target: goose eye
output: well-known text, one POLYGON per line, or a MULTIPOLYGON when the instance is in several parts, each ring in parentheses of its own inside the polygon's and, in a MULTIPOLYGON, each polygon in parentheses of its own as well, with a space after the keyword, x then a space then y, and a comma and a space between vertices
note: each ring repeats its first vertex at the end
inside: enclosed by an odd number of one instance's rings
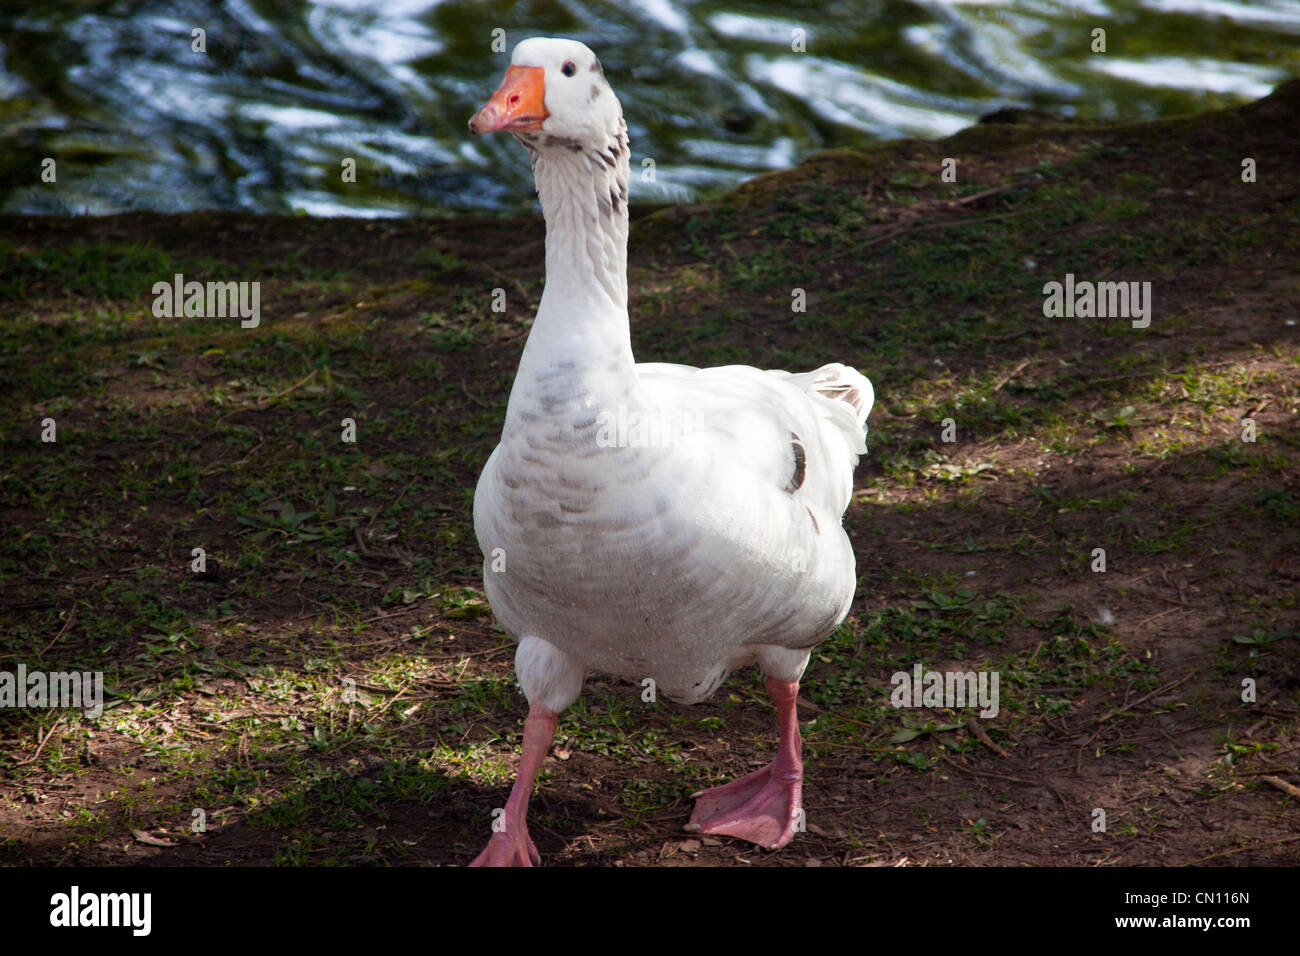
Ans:
POLYGON ((576 67, 573 61, 566 61, 562 67, 562 73, 567 77, 572 77, 576 71, 576 67))

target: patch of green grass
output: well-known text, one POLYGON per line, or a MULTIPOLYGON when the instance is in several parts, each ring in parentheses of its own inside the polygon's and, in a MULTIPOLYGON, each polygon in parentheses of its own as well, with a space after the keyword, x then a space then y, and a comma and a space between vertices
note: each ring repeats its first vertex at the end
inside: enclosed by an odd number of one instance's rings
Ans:
POLYGON ((170 282, 177 271, 193 279, 218 267, 214 259, 178 259, 156 245, 139 242, 89 242, 74 240, 65 244, 47 245, 38 249, 0 241, 0 285, 13 300, 24 301, 51 296, 78 296, 95 299, 129 299, 151 304, 154 298, 151 288, 158 281, 170 282))

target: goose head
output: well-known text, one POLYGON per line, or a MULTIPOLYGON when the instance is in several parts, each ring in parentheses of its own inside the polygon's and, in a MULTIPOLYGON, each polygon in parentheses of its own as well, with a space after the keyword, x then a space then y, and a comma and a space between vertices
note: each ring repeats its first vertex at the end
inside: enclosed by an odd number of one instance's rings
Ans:
POLYGON ((594 53, 583 43, 570 39, 535 37, 520 42, 514 49, 504 80, 489 100, 468 122, 471 133, 509 132, 531 149, 541 151, 557 149, 602 151, 624 129, 621 108, 594 53))
POLYGON ((629 376, 632 362, 628 338, 626 261, 629 212, 630 148, 621 108, 593 51, 578 41, 555 38, 529 38, 515 46, 507 73, 499 88, 469 122, 470 133, 508 132, 528 149, 536 187, 546 225, 546 284, 528 347, 536 350, 537 329, 551 327, 550 316, 591 341, 605 344, 628 361, 629 376), (596 326, 574 325, 573 315, 588 315, 596 326))

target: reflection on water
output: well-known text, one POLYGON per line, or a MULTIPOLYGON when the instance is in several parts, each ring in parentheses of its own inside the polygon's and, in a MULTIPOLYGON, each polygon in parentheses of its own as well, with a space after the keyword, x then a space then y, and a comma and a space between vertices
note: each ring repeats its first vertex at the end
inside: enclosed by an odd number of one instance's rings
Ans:
POLYGON ((788 166, 811 150, 893 137, 946 135, 1001 107, 1022 105, 1066 116, 1129 120, 1226 105, 1264 95, 1300 68, 1300 0, 1009 0, 1005 3, 940 0, 827 0, 815 14, 768 0, 540 0, 518 3, 442 0, 143 0, 129 3, 50 0, 22 13, 0 13, 0 208, 9 211, 105 213, 129 209, 176 210, 218 207, 325 215, 440 214, 519 207, 532 184, 524 154, 508 137, 469 138, 465 121, 498 82, 509 54, 491 52, 493 29, 505 30, 507 50, 528 34, 568 35, 595 48, 625 107, 638 170, 644 157, 655 159, 654 182, 634 175, 633 201, 687 200, 763 170, 788 166), (42 159, 57 159, 57 184, 41 182, 42 159), (349 157, 356 161, 356 182, 344 182, 340 165, 349 157), (193 29, 205 30, 206 52, 192 51, 193 29), (1093 52, 1095 28, 1105 28, 1106 53, 1093 52))

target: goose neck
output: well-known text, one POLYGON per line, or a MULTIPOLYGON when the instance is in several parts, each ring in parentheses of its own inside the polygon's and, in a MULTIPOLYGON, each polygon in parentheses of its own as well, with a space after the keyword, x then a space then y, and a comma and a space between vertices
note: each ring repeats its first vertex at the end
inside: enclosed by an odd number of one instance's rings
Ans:
POLYGON ((557 410, 577 405, 588 410, 629 401, 636 381, 628 321, 626 268, 628 225, 627 188, 630 161, 624 126, 601 148, 565 142, 530 145, 536 182, 546 224, 546 284, 516 381, 516 390, 557 410))

